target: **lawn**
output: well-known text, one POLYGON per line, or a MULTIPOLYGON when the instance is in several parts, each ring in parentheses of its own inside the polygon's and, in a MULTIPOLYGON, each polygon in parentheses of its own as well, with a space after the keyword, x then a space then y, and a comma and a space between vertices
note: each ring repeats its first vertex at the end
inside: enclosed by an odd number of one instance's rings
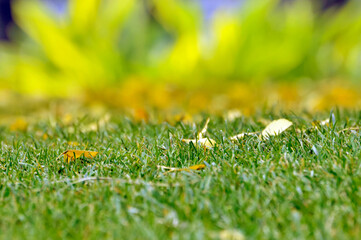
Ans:
POLYGON ((357 239, 361 234, 361 202, 360 133, 357 127, 361 125, 361 111, 338 110, 333 113, 327 112, 312 115, 304 113, 299 115, 288 113, 259 112, 250 117, 242 116, 233 120, 217 116, 203 115, 193 123, 177 121, 151 122, 137 121, 115 113, 106 124, 91 117, 84 117, 69 122, 42 120, 30 122, 26 129, 6 126, 1 126, 0 181, 0 239, 236 239, 357 239), (285 118, 293 122, 292 126, 281 134, 267 138, 256 136, 246 136, 233 142, 228 138, 239 133, 262 131, 269 122, 279 118, 285 118), (182 142, 183 138, 191 139, 196 137, 209 116, 210 120, 206 136, 218 142, 213 148, 182 142), (69 149, 89 150, 100 152, 93 158, 80 157, 69 163, 60 154, 69 149), (186 169, 197 164, 204 164, 205 168, 198 170, 186 169), (322 121, 330 116, 332 120, 326 125, 322 121), (164 167, 177 168, 170 171, 164 167))

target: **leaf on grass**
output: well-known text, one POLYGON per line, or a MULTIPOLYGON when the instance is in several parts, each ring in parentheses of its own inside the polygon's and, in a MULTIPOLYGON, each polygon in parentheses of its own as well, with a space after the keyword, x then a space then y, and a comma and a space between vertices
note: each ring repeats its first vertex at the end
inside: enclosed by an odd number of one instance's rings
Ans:
POLYGON ((198 139, 202 139, 205 137, 202 137, 206 134, 208 127, 208 125, 210 120, 209 117, 206 121, 206 122, 203 128, 198 134, 198 139))
POLYGON ((274 136, 278 135, 294 124, 290 121, 286 119, 279 119, 274 121, 273 121, 268 125, 266 127, 262 132, 260 136, 268 140, 269 136, 274 136))
POLYGON ((324 120, 320 121, 316 121, 312 122, 312 124, 317 130, 317 126, 326 126, 330 127, 330 126, 335 124, 336 120, 334 113, 331 113, 330 117, 324 120))
POLYGON ((195 165, 188 167, 188 169, 195 170, 201 170, 205 168, 207 166, 204 164, 197 164, 199 165, 195 165))
POLYGON ((207 131, 209 121, 210 121, 209 117, 206 121, 205 125, 199 133, 198 132, 197 139, 182 139, 182 142, 188 143, 186 144, 192 143, 195 145, 199 145, 207 148, 211 148, 215 146, 217 144, 215 140, 208 138, 204 137, 207 131))
POLYGON ((64 161, 66 161, 69 163, 70 161, 74 161, 74 160, 79 158, 82 157, 89 158, 93 158, 99 153, 94 151, 80 150, 67 150, 61 154, 57 159, 58 159, 62 156, 64 156, 64 161))
POLYGON ((238 141, 238 139, 244 138, 246 136, 251 136, 256 135, 260 132, 253 132, 247 133, 248 132, 244 133, 241 133, 231 137, 230 138, 231 141, 238 141))
POLYGON ((208 148, 211 148, 215 146, 216 145, 216 141, 212 139, 204 138, 198 140, 194 139, 182 139, 182 141, 188 144, 192 142, 195 146, 196 144, 196 143, 201 146, 208 148))
POLYGON ((190 172, 191 170, 195 170, 195 171, 204 169, 207 166, 203 164, 197 164, 199 165, 195 165, 185 168, 178 168, 168 167, 159 165, 156 167, 163 169, 168 170, 167 173, 170 172, 185 171, 190 172))
POLYGON ((328 117, 327 119, 320 121, 313 121, 312 124, 317 130, 318 125, 319 126, 330 126, 330 120, 328 117))

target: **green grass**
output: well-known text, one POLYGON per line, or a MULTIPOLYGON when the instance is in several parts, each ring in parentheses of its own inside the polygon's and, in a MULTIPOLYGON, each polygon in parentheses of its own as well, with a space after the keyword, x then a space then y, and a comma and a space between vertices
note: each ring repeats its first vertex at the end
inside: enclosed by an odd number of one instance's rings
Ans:
POLYGON ((345 127, 361 126, 361 112, 336 112, 336 124, 332 126, 320 126, 316 129, 311 126, 312 119, 324 120, 330 114, 304 115, 262 113, 250 118, 245 117, 229 123, 222 118, 212 115, 207 135, 218 142, 218 146, 210 150, 182 143, 181 138, 194 138, 204 122, 197 123, 196 127, 180 123, 135 123, 123 116, 113 116, 109 124, 93 132, 83 132, 81 127, 95 120, 88 118, 82 119, 69 126, 42 121, 31 124, 28 132, 10 132, 6 126, 1 127, 0 182, 0 239, 219 239, 221 230, 238 230, 248 239, 357 239, 361 234, 361 145, 359 132, 338 132, 345 127), (295 123, 292 128, 278 136, 265 140, 250 136, 240 139, 238 143, 232 143, 227 138, 238 133, 262 130, 264 126, 259 119, 276 119, 283 116, 295 123), (80 160, 68 164, 56 159, 63 151, 74 148, 100 151, 96 159, 80 160), (203 163, 208 166, 202 171, 167 173, 156 166, 185 167, 203 163), (81 144, 76 147, 67 146, 70 140, 81 144), (43 139, 41 133, 48 133, 49 139, 43 139), (98 176, 98 180, 86 179, 98 176))

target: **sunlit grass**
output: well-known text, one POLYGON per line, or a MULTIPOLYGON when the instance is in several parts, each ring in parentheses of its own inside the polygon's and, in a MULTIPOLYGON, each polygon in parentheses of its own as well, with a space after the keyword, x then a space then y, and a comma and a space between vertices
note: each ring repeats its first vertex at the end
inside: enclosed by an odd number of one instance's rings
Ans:
POLYGON ((324 238, 331 239, 357 238, 360 234, 360 166, 360 134, 358 129, 339 131, 346 128, 361 126, 360 112, 337 111, 333 113, 334 119, 329 125, 311 124, 315 120, 323 120, 331 115, 327 112, 314 115, 275 114, 267 111, 249 117, 241 116, 232 121, 212 115, 206 136, 213 139, 219 143, 212 149, 182 143, 181 138, 192 138, 203 126, 207 116, 203 116, 195 125, 181 122, 146 123, 133 121, 123 116, 115 115, 106 123, 92 130, 86 127, 97 121, 90 116, 66 122, 62 120, 52 121, 43 120, 33 121, 26 129, 12 130, 6 125, 1 126, 0 181, 0 238, 11 239, 28 238, 108 238, 141 239, 179 238, 186 239, 219 238, 222 230, 236 230, 247 238, 264 239, 324 238), (281 135, 262 140, 256 136, 247 136, 233 143, 228 138, 238 133, 261 131, 269 121, 281 117, 291 120, 295 124, 281 135), (94 159, 79 159, 68 164, 62 158, 55 160, 65 150, 73 148, 100 152, 94 159), (167 173, 156 166, 185 168, 197 164, 206 164, 206 169, 198 171, 167 173))

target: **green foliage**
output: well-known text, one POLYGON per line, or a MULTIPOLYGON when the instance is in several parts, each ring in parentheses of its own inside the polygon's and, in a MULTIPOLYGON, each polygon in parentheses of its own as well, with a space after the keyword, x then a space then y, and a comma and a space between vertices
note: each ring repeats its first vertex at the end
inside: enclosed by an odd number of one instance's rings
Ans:
POLYGON ((76 0, 69 1, 69 12, 61 16, 55 16, 39 1, 18 0, 13 5, 15 20, 25 34, 14 35, 15 42, 10 46, 0 45, 0 79, 5 87, 28 93, 39 93, 58 96, 68 96, 82 94, 82 89, 99 89, 123 82, 133 77, 153 79, 187 85, 196 85, 212 80, 226 80, 263 81, 267 79, 286 80, 296 80, 304 77, 318 79, 331 77, 356 78, 361 76, 360 64, 361 36, 360 3, 352 0, 343 8, 320 12, 308 1, 299 0, 282 3, 276 0, 246 1, 239 10, 228 13, 219 11, 211 22, 205 23, 199 8, 189 1, 146 1, 126 0, 122 1, 76 0))

